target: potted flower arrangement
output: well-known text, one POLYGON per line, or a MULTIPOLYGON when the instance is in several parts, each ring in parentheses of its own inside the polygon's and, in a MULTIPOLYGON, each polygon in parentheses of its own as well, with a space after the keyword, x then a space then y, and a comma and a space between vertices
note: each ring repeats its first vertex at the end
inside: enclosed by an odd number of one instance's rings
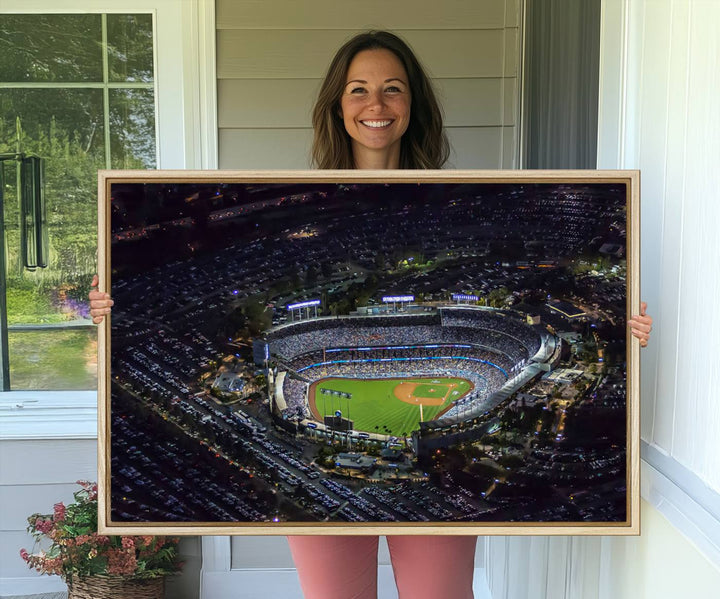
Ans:
POLYGON ((42 574, 60 575, 68 585, 68 599, 96 599, 102 597, 125 599, 163 599, 165 576, 179 572, 182 565, 178 560, 177 539, 154 536, 106 536, 97 533, 97 484, 78 480, 81 489, 74 493, 75 502, 66 506, 62 503, 55 504, 53 515, 32 514, 28 519, 28 532, 36 539, 32 554, 23 548, 19 553, 27 564, 42 574))

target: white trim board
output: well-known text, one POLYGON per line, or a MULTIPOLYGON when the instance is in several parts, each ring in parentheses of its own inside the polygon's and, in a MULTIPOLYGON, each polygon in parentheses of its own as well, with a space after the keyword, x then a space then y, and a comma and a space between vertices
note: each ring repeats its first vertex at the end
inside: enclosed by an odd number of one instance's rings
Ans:
POLYGON ((716 566, 720 568, 720 496, 707 486, 693 473, 671 458, 666 456, 650 445, 643 441, 641 445, 641 496, 663 514, 673 526, 697 547, 700 552, 716 566))
POLYGON ((47 595, 50 597, 67 597, 67 586, 59 576, 42 576, 38 575, 19 578, 0 578, 0 599, 28 596, 47 595))
POLYGON ((0 393, 0 440, 93 439, 97 438, 97 391, 12 391, 0 393))

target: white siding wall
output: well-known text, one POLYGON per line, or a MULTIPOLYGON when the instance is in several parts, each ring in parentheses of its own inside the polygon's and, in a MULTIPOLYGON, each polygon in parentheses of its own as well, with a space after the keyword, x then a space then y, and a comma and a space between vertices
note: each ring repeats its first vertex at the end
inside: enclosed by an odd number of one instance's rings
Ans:
POLYGON ((518 87, 520 58, 520 0, 447 1, 443 3, 428 1, 337 0, 264 2, 257 0, 217 0, 217 48, 219 167, 237 169, 308 168, 311 137, 310 115, 319 85, 335 50, 356 33, 372 28, 394 30, 408 41, 435 80, 445 112, 447 131, 452 147, 451 168, 517 168, 518 87))
POLYGON ((639 168, 642 172, 642 294, 656 323, 650 345, 642 357, 642 436, 643 440, 641 536, 636 538, 568 539, 491 539, 488 544, 487 569, 493 599, 667 599, 717 596, 720 582, 720 458, 717 442, 720 437, 720 359, 720 320, 715 300, 720 294, 720 246, 716 241, 720 210, 717 194, 720 187, 720 112, 716 101, 720 95, 720 3, 715 0, 606 0, 603 4, 598 162, 599 168, 639 168), (534 582, 531 589, 507 577, 510 572, 534 582))
POLYGON ((491 541, 486 570, 492 599, 676 599, 680 597, 697 599, 715 597, 720 586, 720 569, 710 562, 651 505, 643 500, 641 508, 643 534, 638 537, 572 537, 496 538, 491 541))
MULTIPOLYGON (((33 539, 26 533, 27 517, 33 513, 52 513, 53 505, 59 501, 72 502, 72 493, 78 489, 76 481, 82 479, 97 480, 96 441, 91 439, 61 440, 0 440, 0 529, 0 581, 12 589, 30 588, 28 582, 37 576, 19 557, 20 548, 32 549, 33 539)), ((61 590, 65 588, 60 580, 46 577, 40 584, 48 590, 54 589, 61 590)))
POLYGON ((720 221, 720 171, 717 166, 720 155, 720 28, 720 3, 714 0, 648 0, 630 3, 629 24, 628 73, 626 82, 623 155, 618 157, 622 167, 642 169, 643 201, 642 219, 643 291, 657 320, 657 334, 649 349, 643 373, 643 439, 697 475, 716 492, 720 492, 720 453, 716 444, 720 434, 720 359, 720 316, 715 303, 720 294, 720 246, 717 242, 717 226, 720 221))

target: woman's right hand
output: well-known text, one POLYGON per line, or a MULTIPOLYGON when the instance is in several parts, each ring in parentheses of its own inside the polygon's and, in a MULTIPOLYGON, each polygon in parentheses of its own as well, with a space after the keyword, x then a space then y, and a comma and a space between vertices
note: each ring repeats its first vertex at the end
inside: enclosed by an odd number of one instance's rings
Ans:
POLYGON ((103 320, 105 315, 109 314, 114 303, 109 294, 97 290, 99 280, 97 275, 94 275, 91 285, 92 288, 89 294, 90 306, 90 313, 93 323, 100 324, 103 320))

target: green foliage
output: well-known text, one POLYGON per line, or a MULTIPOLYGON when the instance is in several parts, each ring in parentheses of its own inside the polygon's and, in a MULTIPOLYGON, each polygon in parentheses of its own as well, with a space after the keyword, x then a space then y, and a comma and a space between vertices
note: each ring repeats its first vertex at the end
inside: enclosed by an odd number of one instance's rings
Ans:
POLYGON ((35 513, 28 517, 28 532, 35 538, 36 546, 43 541, 51 541, 48 550, 30 553, 23 548, 20 552, 22 559, 32 568, 43 574, 60 575, 64 580, 71 581, 76 577, 82 578, 100 575, 113 575, 139 579, 160 577, 178 572, 181 568, 177 551, 178 539, 150 536, 116 536, 98 535, 97 530, 98 505, 96 484, 85 481, 77 481, 82 488, 74 493, 75 502, 66 506, 62 503, 55 504, 53 514, 45 515, 35 513))
POLYGON ((266 310, 264 303, 258 300, 248 300, 243 307, 243 311, 247 321, 247 326, 252 337, 256 336, 271 326, 272 311, 266 310))
POLYGON ((47 294, 43 294, 39 288, 29 285, 25 281, 21 281, 15 286, 11 287, 7 290, 8 324, 29 323, 55 323, 67 320, 64 316, 55 312, 47 294))
POLYGON ((494 289, 488 294, 487 299, 490 306, 499 308, 504 306, 506 300, 510 293, 507 287, 499 287, 501 288, 494 289))

